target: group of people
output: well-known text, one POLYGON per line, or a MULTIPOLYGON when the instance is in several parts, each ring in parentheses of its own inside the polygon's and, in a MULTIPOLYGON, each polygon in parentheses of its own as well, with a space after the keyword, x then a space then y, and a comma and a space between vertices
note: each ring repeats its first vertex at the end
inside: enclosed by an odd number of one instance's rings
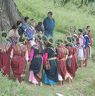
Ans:
POLYGON ((15 80, 17 80, 20 82, 22 82, 22 78, 24 77, 26 72, 25 73, 26 68, 28 65, 29 63, 29 77, 28 81, 33 84, 36 85, 42 84, 42 83, 50 85, 58 84, 63 85, 63 83, 66 79, 67 80, 70 82, 73 80, 76 74, 78 67, 85 67, 87 66, 87 62, 89 58, 91 53, 92 39, 91 31, 90 26, 85 27, 87 28, 81 29, 75 30, 75 29, 72 31, 73 28, 70 28, 70 32, 67 33, 66 36, 65 40, 59 39, 54 42, 53 38, 52 40, 53 35, 53 31, 55 26, 55 21, 52 17, 52 12, 48 12, 48 17, 44 19, 43 23, 41 22, 36 23, 34 19, 31 19, 28 23, 29 17, 25 17, 23 21, 17 21, 17 24, 12 26, 12 28, 9 32, 8 34, 4 33, 2 33, 2 42, 0 45, 0 69, 2 74, 8 77, 10 76, 10 69, 12 69, 13 75, 15 80))

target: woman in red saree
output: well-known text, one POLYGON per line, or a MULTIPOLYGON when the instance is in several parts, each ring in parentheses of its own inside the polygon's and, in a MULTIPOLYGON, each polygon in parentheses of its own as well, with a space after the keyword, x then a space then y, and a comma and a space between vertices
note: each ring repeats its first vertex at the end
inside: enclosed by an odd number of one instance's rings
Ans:
POLYGON ((76 73, 78 67, 77 64, 76 51, 76 49, 69 45, 67 46, 68 52, 69 52, 68 57, 66 61, 67 67, 67 69, 70 75, 74 78, 75 77, 75 73, 76 73))
POLYGON ((2 33, 2 42, 0 46, 1 50, 0 48, 0 68, 2 71, 2 73, 8 77, 9 77, 10 73, 10 56, 12 48, 11 44, 6 40, 7 34, 6 33, 2 33))
POLYGON ((10 64, 11 66, 10 61, 10 56, 12 48, 12 46, 10 44, 5 47, 7 48, 3 50, 2 55, 2 65, 3 63, 2 68, 4 74, 4 76, 5 74, 8 78, 10 74, 10 64))
POLYGON ((17 79, 20 83, 22 81, 22 77, 24 73, 25 69, 25 64, 27 60, 26 57, 27 56, 29 55, 26 55, 27 51, 27 49, 25 45, 23 44, 17 44, 13 46, 13 51, 12 49, 13 53, 12 59, 11 62, 12 60, 11 65, 13 72, 13 74, 16 81, 17 79))
POLYGON ((3 56, 2 53, 2 45, 0 43, 0 72, 2 68, 2 59, 3 61, 2 56, 3 56))
POLYGON ((65 80, 69 78, 69 79, 73 79, 72 78, 68 72, 66 66, 66 61, 68 53, 67 47, 66 49, 65 46, 61 43, 61 40, 57 40, 60 41, 60 42, 57 43, 57 53, 58 67, 58 72, 59 70, 58 78, 61 85, 63 84, 63 80, 65 79, 65 80))

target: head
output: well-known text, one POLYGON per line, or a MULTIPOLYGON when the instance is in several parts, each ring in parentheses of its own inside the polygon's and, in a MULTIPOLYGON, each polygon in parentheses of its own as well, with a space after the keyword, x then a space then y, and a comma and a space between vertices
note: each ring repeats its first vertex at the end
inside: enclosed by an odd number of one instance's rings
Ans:
POLYGON ((90 26, 87 26, 86 29, 87 31, 90 30, 90 26))
POLYGON ((24 19, 25 22, 28 23, 29 17, 27 15, 24 19))
POLYGON ((79 33, 78 31, 78 36, 83 35, 83 31, 84 33, 83 29, 78 29, 79 33))
POLYGON ((51 47, 53 44, 53 39, 51 38, 49 39, 48 39, 46 43, 46 47, 51 47))
POLYGON ((20 27, 22 25, 22 21, 18 20, 20 21, 17 21, 17 27, 20 27))
POLYGON ((48 13, 48 18, 52 18, 53 13, 51 11, 49 12, 48 13))
POLYGON ((17 28, 16 24, 15 26, 14 24, 11 29, 16 30, 17 28))
POLYGON ((25 38, 20 38, 19 41, 20 44, 24 44, 25 42, 25 38))
POLYGON ((38 24, 40 27, 43 23, 42 22, 38 22, 38 24))
POLYGON ((35 27, 36 25, 36 23, 34 19, 31 19, 31 26, 35 27))

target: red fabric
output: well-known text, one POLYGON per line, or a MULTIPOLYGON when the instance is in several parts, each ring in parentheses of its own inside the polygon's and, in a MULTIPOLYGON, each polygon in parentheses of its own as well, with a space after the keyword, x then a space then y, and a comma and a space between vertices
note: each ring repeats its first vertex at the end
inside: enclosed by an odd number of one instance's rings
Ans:
POLYGON ((13 56, 11 65, 12 67, 13 72, 15 79, 19 79, 17 80, 21 81, 21 76, 24 72, 25 68, 25 55, 26 51, 21 51, 20 49, 21 53, 21 56, 20 54, 16 47, 16 45, 13 49, 13 56))
POLYGON ((48 53, 44 53, 46 54, 43 54, 43 63, 45 66, 47 59, 48 61, 48 53))
POLYGON ((12 48, 12 47, 11 45, 7 51, 2 53, 2 64, 3 62, 2 68, 4 72, 4 75, 8 75, 9 77, 10 73, 10 55, 12 48))
POLYGON ((58 55, 57 56, 58 60, 57 58, 58 62, 58 66, 59 72, 63 79, 64 79, 67 71, 66 64, 66 55, 67 49, 63 46, 59 46, 57 49, 58 55))
POLYGON ((68 47, 69 55, 69 56, 72 55, 72 58, 70 58, 71 60, 71 66, 68 66, 67 64, 67 68, 68 72, 72 75, 71 76, 75 77, 75 73, 76 73, 78 67, 77 64, 76 53, 76 49, 72 47, 68 47))
POLYGON ((3 55, 0 49, 0 69, 1 71, 3 64, 3 60, 2 62, 3 58, 3 55))

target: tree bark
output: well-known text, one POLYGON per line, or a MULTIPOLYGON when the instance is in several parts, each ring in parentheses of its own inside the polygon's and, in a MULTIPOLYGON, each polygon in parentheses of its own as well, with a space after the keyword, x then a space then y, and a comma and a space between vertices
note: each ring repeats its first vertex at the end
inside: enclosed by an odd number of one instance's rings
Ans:
POLYGON ((12 25, 16 24, 17 20, 22 20, 22 17, 16 6, 16 5, 13 0, 0 0, 0 29, 1 31, 5 30, 9 30, 10 29, 12 25))

